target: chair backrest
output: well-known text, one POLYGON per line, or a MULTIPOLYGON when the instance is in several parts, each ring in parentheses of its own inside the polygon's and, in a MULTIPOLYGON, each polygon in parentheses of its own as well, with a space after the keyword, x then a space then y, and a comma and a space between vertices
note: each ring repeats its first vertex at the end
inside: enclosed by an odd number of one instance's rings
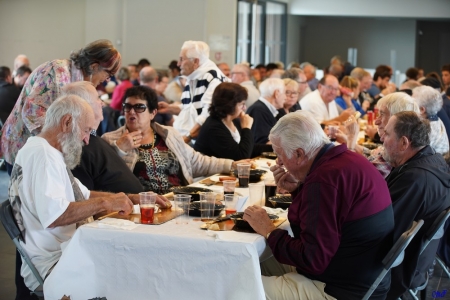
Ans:
POLYGON ((423 226, 424 222, 422 219, 417 222, 413 222, 413 223, 410 229, 402 234, 387 254, 382 261, 384 267, 380 274, 362 300, 368 300, 372 294, 378 286, 385 276, 389 270, 393 267, 394 263, 397 265, 402 261, 397 259, 403 255, 404 251, 418 231, 423 226))
POLYGON ((423 245, 420 253, 422 254, 422 253, 427 247, 430 242, 434 239, 439 239, 442 237, 443 233, 443 227, 445 223, 450 216, 450 208, 447 208, 449 209, 443 211, 436 219, 428 230, 425 234, 425 241, 423 245))
POLYGON ((21 255, 24 261, 25 261, 42 287, 44 282, 42 278, 37 270, 33 264, 30 258, 23 247, 20 243, 20 241, 23 241, 23 238, 17 224, 13 214, 12 207, 9 200, 5 200, 2 204, 0 210, 0 219, 6 231, 14 243, 17 249, 21 255))

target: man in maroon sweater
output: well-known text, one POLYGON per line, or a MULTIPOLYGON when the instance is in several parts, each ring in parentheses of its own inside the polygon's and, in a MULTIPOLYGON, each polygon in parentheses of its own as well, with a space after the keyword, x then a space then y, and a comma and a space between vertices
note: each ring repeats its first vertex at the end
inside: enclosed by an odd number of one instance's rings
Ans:
MULTIPOLYGON (((267 299, 283 298, 288 299, 361 299, 379 274, 382 268, 381 261, 392 245, 392 234, 394 222, 390 196, 385 180, 367 159, 348 150, 346 145, 336 146, 330 142, 312 115, 304 110, 286 115, 280 119, 271 131, 269 138, 278 157, 277 164, 271 168, 278 186, 291 192, 293 200, 288 215, 294 237, 289 236, 288 231, 275 228, 264 209, 254 206, 247 208, 244 217, 256 232, 266 237, 274 256, 279 263, 295 266, 297 272, 289 273, 282 276, 262 277, 267 299)), ((371 299, 384 299, 389 289, 390 277, 389 272, 373 294, 371 299)))

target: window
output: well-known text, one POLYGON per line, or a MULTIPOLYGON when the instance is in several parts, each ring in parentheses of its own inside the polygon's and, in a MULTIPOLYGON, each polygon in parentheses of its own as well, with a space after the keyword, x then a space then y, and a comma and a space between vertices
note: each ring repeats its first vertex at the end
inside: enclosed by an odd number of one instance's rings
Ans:
POLYGON ((266 64, 270 62, 281 61, 285 63, 286 57, 286 38, 287 4, 273 1, 265 1, 238 0, 237 38, 236 62, 247 61, 254 65, 261 63, 266 64))

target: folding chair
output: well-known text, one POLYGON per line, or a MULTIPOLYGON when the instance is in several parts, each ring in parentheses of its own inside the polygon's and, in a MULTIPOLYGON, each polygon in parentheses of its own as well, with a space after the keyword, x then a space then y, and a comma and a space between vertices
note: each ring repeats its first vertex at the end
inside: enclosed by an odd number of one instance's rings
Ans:
POLYGON ((400 237, 395 243, 391 249, 387 254, 382 261, 383 269, 363 298, 363 300, 368 300, 385 276, 390 269, 397 266, 401 263, 403 259, 404 251, 414 237, 422 226, 424 222, 423 220, 419 220, 418 222, 414 222, 411 228, 407 231, 403 233, 400 237))
MULTIPOLYGON (((38 289, 43 286, 44 281, 35 267, 32 262, 30 258, 23 247, 20 243, 23 239, 22 235, 15 220, 10 202, 7 200, 2 203, 0 210, 0 219, 5 229, 10 237, 14 243, 22 258, 27 264, 38 281, 40 285, 38 289)), ((39 291, 31 292, 39 297, 43 297, 43 292, 39 291)))
MULTIPOLYGON (((421 249, 420 254, 422 254, 432 240, 440 239, 443 235, 443 227, 445 223, 450 216, 450 208, 442 212, 436 219, 426 233, 425 232, 424 239, 425 237, 424 243, 421 249)), ((427 279, 425 283, 419 287, 412 289, 408 290, 410 294, 415 300, 419 300, 416 295, 419 290, 421 293, 421 299, 425 299, 426 295, 426 289, 428 282, 428 272, 427 274, 427 279)), ((446 268, 443 269, 446 270, 446 268)))

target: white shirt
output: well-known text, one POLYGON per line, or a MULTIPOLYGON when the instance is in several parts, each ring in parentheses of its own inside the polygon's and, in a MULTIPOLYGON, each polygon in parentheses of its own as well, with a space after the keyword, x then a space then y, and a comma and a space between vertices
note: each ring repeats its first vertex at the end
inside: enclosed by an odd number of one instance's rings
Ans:
POLYGON ((262 97, 260 97, 259 100, 265 104, 273 115, 275 117, 277 116, 279 112, 278 111, 271 103, 264 98, 262 97))
MULTIPOLYGON (((51 228, 47 228, 65 212, 71 202, 75 201, 73 191, 62 153, 53 147, 44 139, 40 137, 30 137, 24 146, 18 153, 13 171, 11 175, 10 198, 13 208, 20 204, 20 211, 25 229, 25 241, 22 245, 43 279, 49 270, 61 258, 61 243, 69 240, 73 235, 76 229, 76 224, 51 228)), ((40 285, 25 262, 21 269, 21 274, 24 278, 25 283, 30 290, 34 290, 40 285)), ((77 180, 79 186, 85 198, 89 198, 90 191, 77 180)))
POLYGON ((445 127, 443 123, 439 117, 437 121, 430 121, 430 125, 431 129, 430 134, 430 146, 438 153, 443 155, 447 153, 449 150, 449 142, 445 127))
POLYGON ((334 100, 329 103, 328 107, 322 99, 318 90, 316 90, 303 97, 300 101, 300 103, 302 110, 310 111, 313 115, 317 122, 322 123, 323 121, 327 121, 335 118, 339 116, 337 106, 334 100))

